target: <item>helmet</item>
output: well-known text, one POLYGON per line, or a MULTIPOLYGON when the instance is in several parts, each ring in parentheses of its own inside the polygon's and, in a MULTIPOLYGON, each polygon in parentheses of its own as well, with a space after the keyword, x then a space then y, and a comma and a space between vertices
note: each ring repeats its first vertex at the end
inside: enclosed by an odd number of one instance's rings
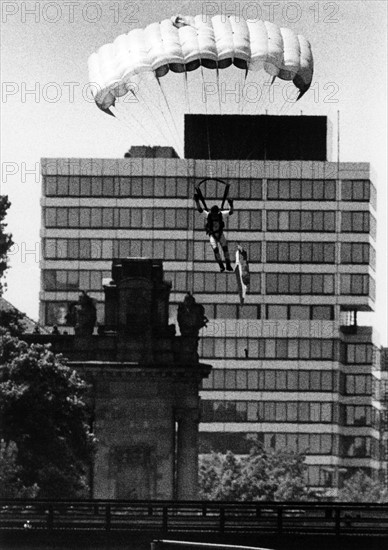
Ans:
POLYGON ((217 205, 213 205, 215 206, 212 206, 210 212, 213 214, 218 214, 220 210, 218 206, 217 205))

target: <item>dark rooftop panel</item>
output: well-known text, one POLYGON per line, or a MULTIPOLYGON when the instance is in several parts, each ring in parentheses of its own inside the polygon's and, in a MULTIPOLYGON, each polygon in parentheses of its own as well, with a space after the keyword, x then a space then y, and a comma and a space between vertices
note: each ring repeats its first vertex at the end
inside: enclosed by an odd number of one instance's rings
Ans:
POLYGON ((211 159, 236 160, 316 160, 323 161, 327 160, 327 116, 319 116, 225 115, 185 115, 185 158, 204 159, 209 159, 209 150, 211 159))

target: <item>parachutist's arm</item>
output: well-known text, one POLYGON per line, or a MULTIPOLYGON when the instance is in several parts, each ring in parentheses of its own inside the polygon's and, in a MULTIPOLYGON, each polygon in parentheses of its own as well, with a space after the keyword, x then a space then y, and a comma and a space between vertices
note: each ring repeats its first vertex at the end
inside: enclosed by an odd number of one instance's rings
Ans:
POLYGON ((233 214, 234 210, 233 205, 233 200, 229 199, 231 200, 228 200, 229 206, 230 207, 229 210, 221 210, 221 213, 223 217, 227 217, 233 214))
POLYGON ((230 207, 229 211, 229 215, 232 215, 234 211, 234 204, 232 199, 228 199, 229 207, 230 207))
POLYGON ((204 210, 201 205, 199 196, 196 192, 194 195, 194 200, 196 204, 196 207, 199 213, 202 213, 204 210))

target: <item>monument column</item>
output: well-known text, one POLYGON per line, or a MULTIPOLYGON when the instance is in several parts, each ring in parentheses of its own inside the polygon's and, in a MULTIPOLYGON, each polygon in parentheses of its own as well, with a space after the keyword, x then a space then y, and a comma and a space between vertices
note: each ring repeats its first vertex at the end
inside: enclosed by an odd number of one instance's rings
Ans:
POLYGON ((176 478, 177 486, 177 493, 176 495, 178 500, 198 500, 198 431, 199 413, 198 409, 188 409, 178 409, 176 412, 176 418, 178 422, 177 445, 177 462, 176 460, 177 474, 176 478))

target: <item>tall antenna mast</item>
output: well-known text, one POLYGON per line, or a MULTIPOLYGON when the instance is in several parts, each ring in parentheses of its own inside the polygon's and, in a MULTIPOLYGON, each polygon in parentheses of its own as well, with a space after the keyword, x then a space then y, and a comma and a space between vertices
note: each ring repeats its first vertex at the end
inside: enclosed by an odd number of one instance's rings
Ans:
POLYGON ((340 156, 340 112, 338 109, 337 114, 337 160, 338 168, 339 170, 340 156))

